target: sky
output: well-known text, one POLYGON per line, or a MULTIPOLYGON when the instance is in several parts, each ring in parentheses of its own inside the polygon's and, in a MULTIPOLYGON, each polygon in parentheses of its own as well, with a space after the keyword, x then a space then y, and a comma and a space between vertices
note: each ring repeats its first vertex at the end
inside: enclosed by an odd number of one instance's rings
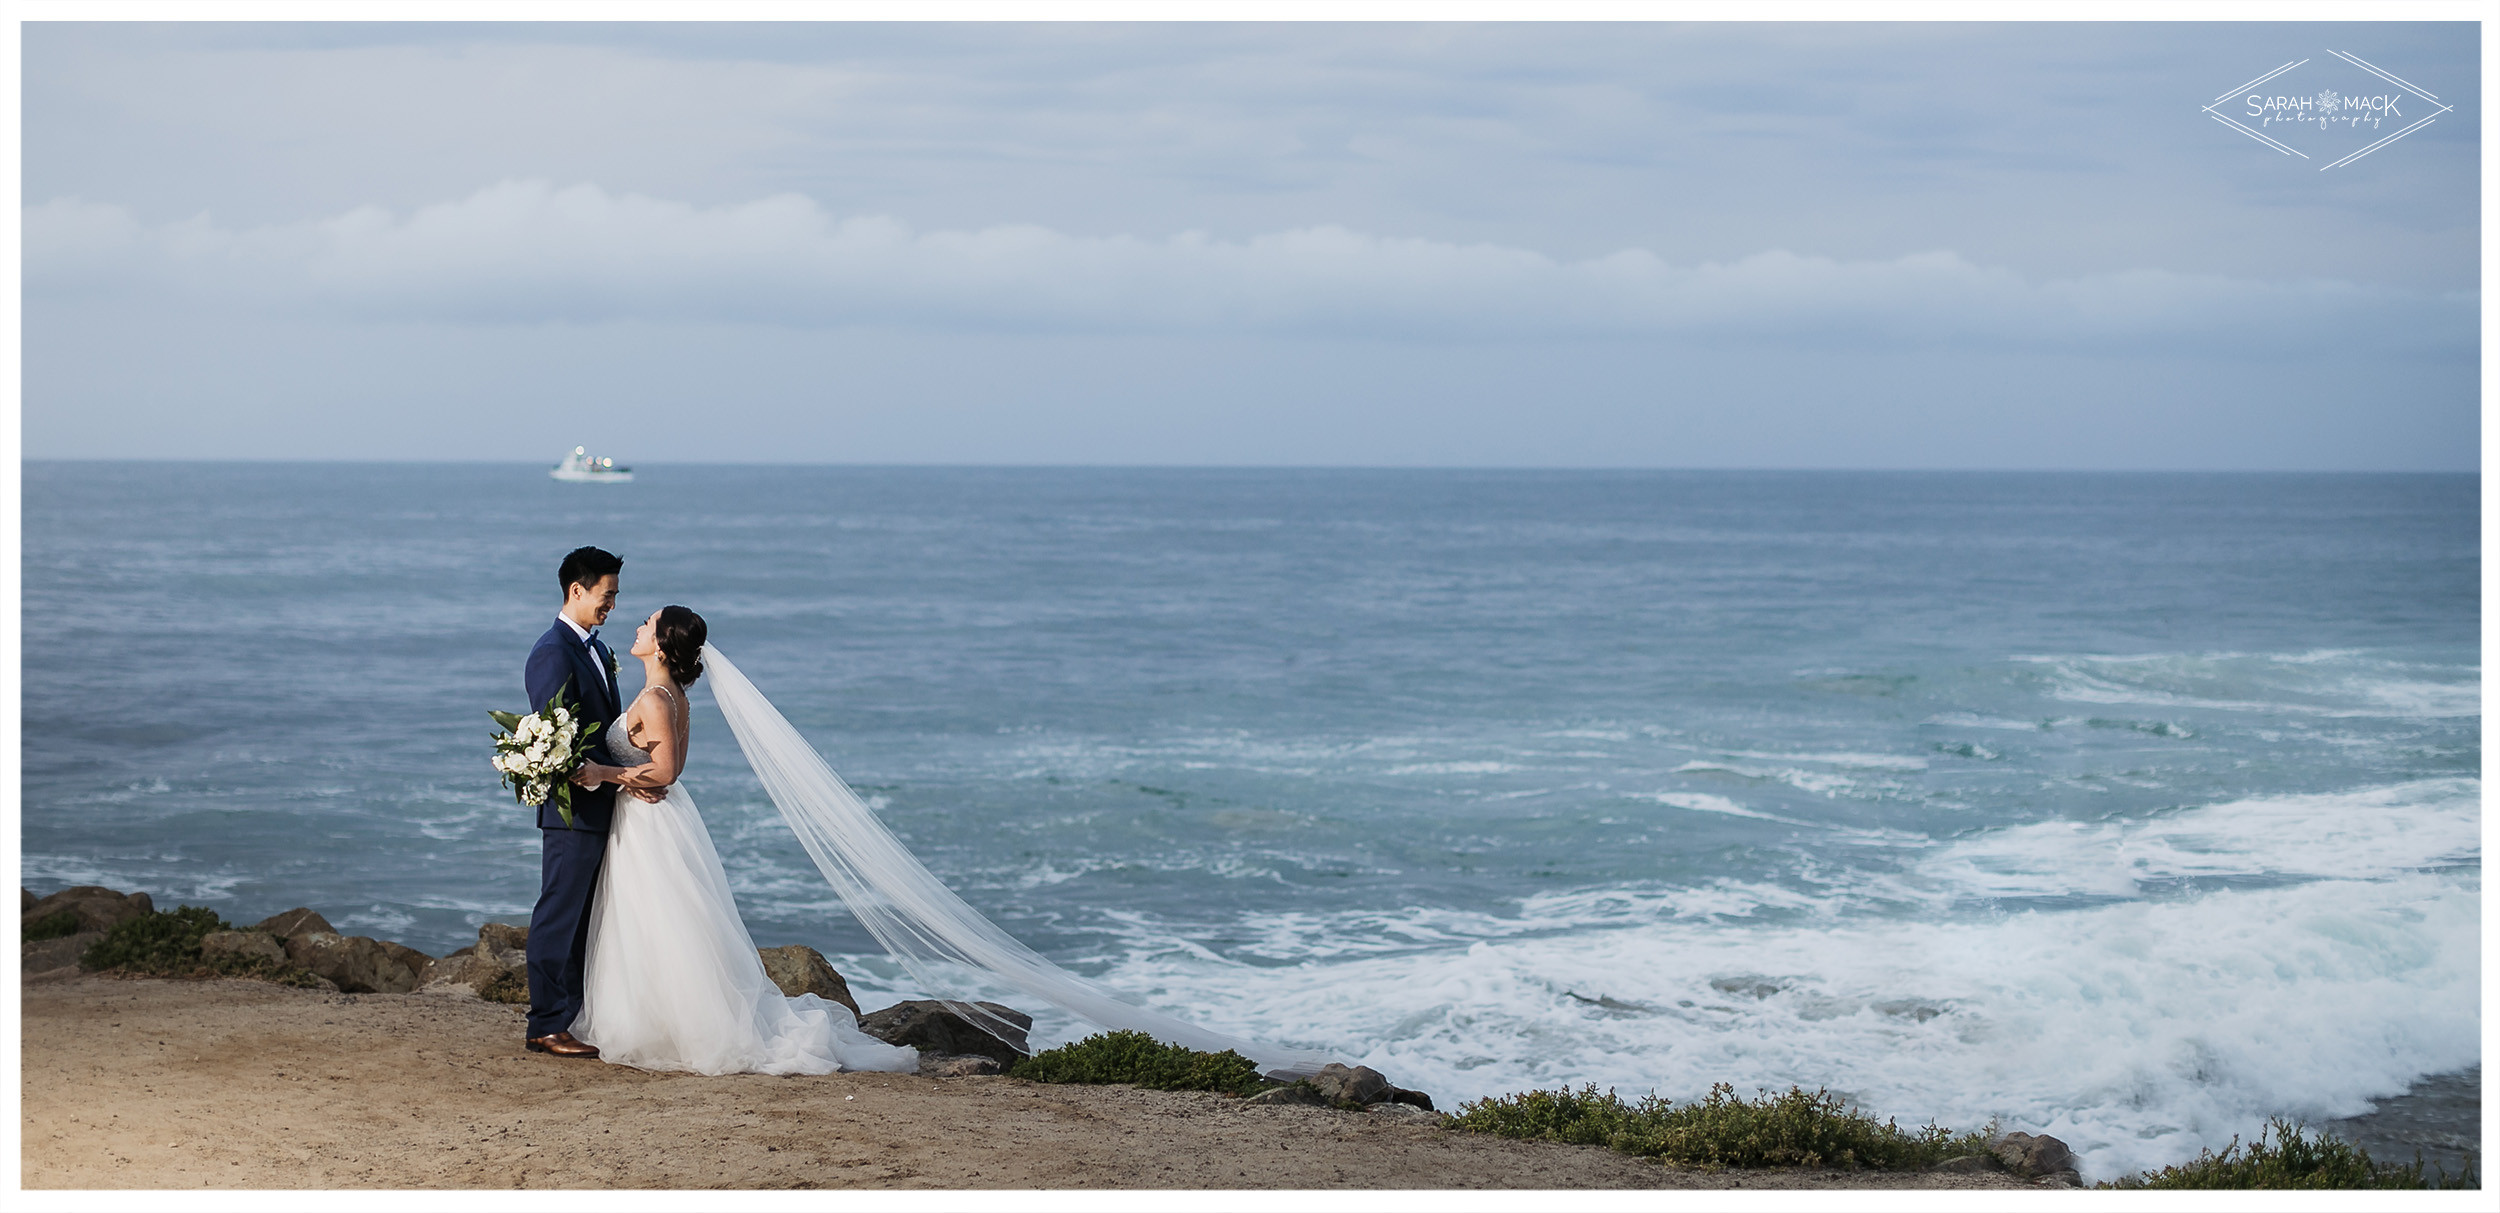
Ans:
POLYGON ((579 443, 627 462, 2475 471, 2478 467, 2480 60, 2476 27, 2452 23, 1651 24, 27 24, 22 41, 23 451, 28 458, 552 459, 579 443), (2310 103, 2256 117, 2247 96, 2310 103))

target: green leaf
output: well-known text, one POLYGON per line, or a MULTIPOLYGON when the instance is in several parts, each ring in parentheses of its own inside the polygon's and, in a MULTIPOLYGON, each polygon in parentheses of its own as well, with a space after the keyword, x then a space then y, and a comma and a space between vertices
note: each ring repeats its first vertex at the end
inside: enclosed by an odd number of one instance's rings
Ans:
POLYGON ((572 785, 568 782, 558 782, 552 794, 557 803, 560 818, 568 829, 575 828, 575 820, 571 807, 571 797, 572 785))
POLYGON ((520 714, 504 711, 490 710, 489 714, 492 719, 507 732, 516 730, 521 719, 520 714))

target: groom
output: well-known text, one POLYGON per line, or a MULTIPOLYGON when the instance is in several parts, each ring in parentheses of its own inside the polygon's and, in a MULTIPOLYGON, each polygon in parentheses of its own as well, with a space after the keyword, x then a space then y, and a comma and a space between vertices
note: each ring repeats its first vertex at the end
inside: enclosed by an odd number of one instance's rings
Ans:
MULTIPOLYGON (((530 1004, 525 1040, 527 1049, 563 1057, 597 1058, 597 1049, 574 1038, 568 1030, 581 1008, 591 903, 598 879, 614 805, 614 784, 572 790, 573 825, 566 826, 552 797, 537 809, 537 824, 542 832, 542 885, 529 928, 526 949, 530 1004)), ((533 711, 562 699, 582 722, 614 722, 620 711, 615 659, 594 632, 614 607, 622 560, 594 546, 569 552, 558 569, 564 600, 557 620, 533 647, 526 664, 526 688, 533 711)), ((593 759, 606 762, 605 730, 593 737, 593 759)))

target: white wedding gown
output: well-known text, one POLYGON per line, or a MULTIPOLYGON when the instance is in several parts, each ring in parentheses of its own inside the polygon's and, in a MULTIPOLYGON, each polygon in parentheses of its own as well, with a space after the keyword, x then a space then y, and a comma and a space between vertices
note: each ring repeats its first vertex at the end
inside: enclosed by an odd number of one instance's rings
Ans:
MULTIPOLYGON (((917 1052, 862 1034, 850 1009, 809 994, 788 998, 769 980, 735 905, 724 869, 696 807, 681 785, 672 785, 658 804, 619 794, 591 911, 582 1009, 570 1030, 576 1038, 600 1048, 602 1060, 643 1069, 704 1073, 824 1074, 840 1070, 913 1071, 917 1052)), ((607 729, 607 747, 617 764, 634 767, 650 757, 630 744, 622 716, 607 729)))

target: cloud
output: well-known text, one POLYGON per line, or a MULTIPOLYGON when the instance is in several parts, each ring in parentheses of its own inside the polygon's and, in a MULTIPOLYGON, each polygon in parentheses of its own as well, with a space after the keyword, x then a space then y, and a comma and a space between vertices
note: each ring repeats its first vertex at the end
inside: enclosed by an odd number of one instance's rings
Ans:
POLYGON ((369 206, 323 219, 234 230, 202 217, 150 226, 125 207, 62 198, 26 210, 24 243, 27 301, 141 294, 170 303, 487 325, 635 320, 829 327, 877 326, 1111 333, 1250 333, 1431 341, 1578 338, 2068 349, 2183 349, 2225 356, 2471 353, 2476 347, 2479 297, 2318 280, 2260 281, 2148 269, 2036 280, 1941 250, 1882 260, 1843 260, 1772 250, 1725 262, 1676 265, 1638 247, 1575 260, 1495 243, 1455 243, 1311 225, 1244 238, 1083 236, 1025 223, 925 232, 884 216, 838 216, 793 192, 716 206, 539 181, 510 181, 404 214, 369 206))

